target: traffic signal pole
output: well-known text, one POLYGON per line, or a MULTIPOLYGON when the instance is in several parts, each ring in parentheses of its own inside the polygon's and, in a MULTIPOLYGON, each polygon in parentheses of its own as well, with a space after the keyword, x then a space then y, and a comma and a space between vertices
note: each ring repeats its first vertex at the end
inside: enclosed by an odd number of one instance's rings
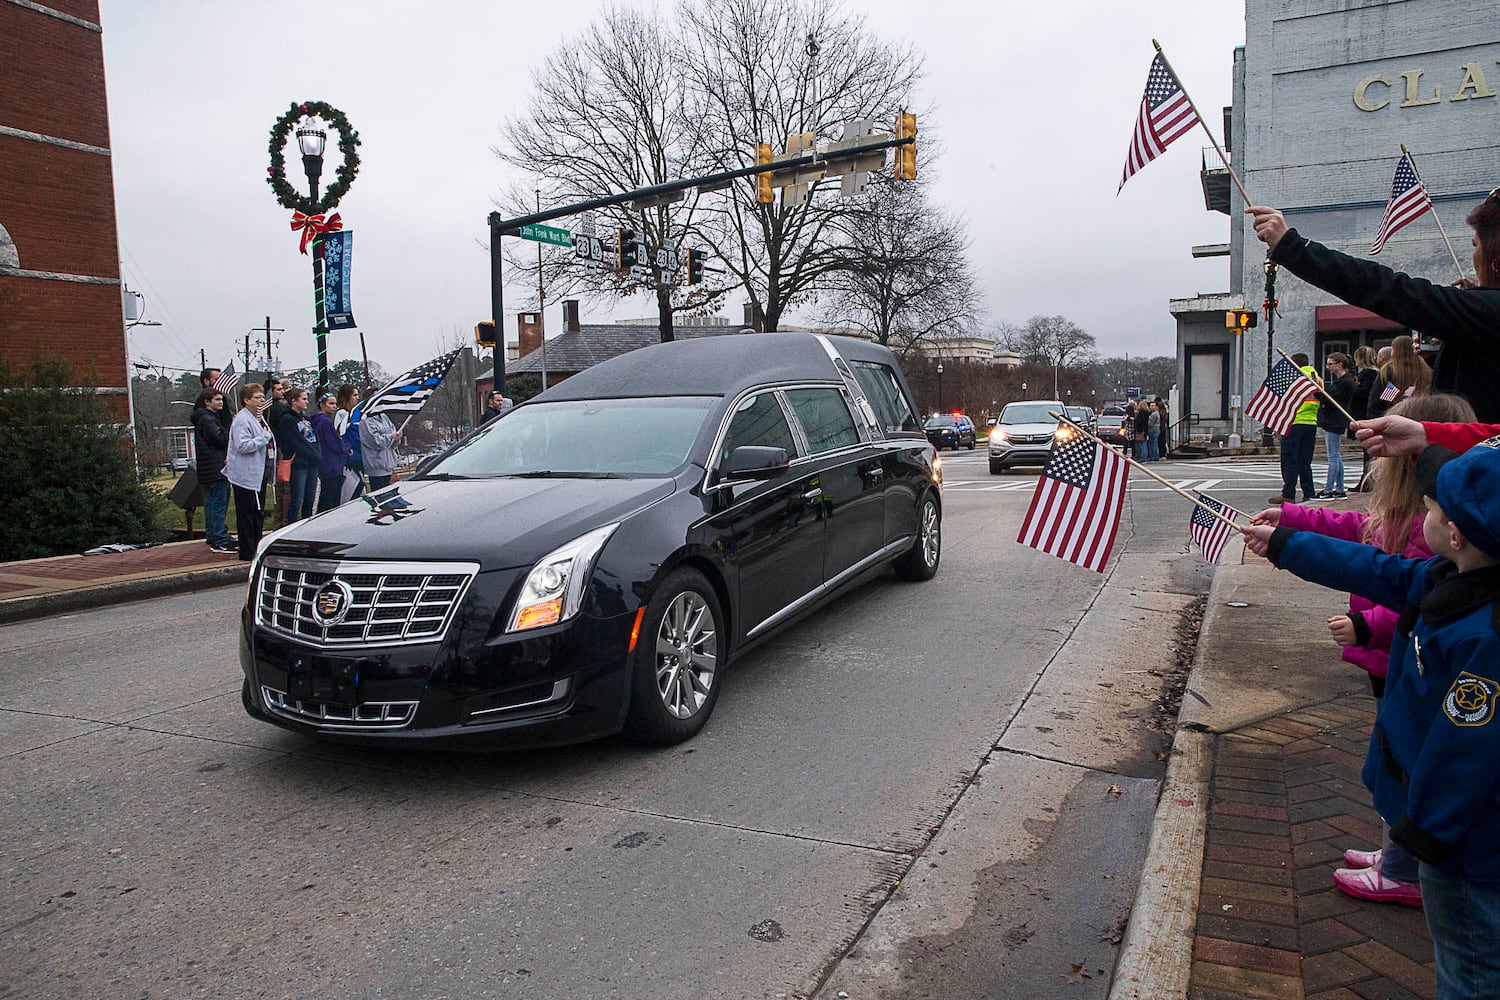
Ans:
MULTIPOLYGON (((771 172, 791 171, 820 164, 855 159, 861 155, 916 144, 916 136, 908 136, 820 152, 815 151, 797 157, 780 159, 768 164, 759 164, 703 176, 662 183, 615 195, 601 197, 505 220, 496 212, 489 215, 490 229, 503 235, 514 235, 521 226, 539 224, 582 212, 699 188, 711 190, 727 186, 735 180, 771 172)), ((492 242, 491 255, 498 253, 498 242, 492 242)))
POLYGON ((855 159, 873 152, 916 145, 916 135, 912 134, 855 146, 840 147, 820 152, 814 150, 803 155, 697 177, 662 183, 622 193, 592 199, 505 220, 498 212, 489 213, 490 246, 491 310, 496 332, 494 388, 503 392, 505 385, 505 342, 503 322, 503 285, 501 237, 518 234, 519 227, 546 223, 556 219, 600 208, 606 208, 634 201, 647 201, 692 189, 713 190, 729 186, 735 180, 767 173, 786 171, 855 159))

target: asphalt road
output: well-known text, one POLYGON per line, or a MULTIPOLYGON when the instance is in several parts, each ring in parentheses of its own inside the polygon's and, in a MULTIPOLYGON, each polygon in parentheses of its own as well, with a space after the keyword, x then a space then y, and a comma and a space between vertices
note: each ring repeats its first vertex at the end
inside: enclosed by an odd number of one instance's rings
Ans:
MULTIPOLYGON (((825 608, 734 666, 707 731, 679 748, 649 751, 617 740, 557 751, 495 756, 376 751, 319 743, 248 719, 240 705, 234 634, 239 587, 0 628, 0 997, 409 997, 644 998, 1106 996, 1116 932, 1130 907, 1162 769, 1150 706, 1181 615, 1207 587, 1210 571, 1186 546, 1187 505, 1147 480, 1133 481, 1115 562, 1100 576, 1014 544, 1034 474, 988 475, 982 450, 946 455, 944 563, 934 582, 904 585, 887 573, 825 608)), ((1166 465, 1175 481, 1225 480, 1214 491, 1251 509, 1275 488, 1274 468, 1166 465)))

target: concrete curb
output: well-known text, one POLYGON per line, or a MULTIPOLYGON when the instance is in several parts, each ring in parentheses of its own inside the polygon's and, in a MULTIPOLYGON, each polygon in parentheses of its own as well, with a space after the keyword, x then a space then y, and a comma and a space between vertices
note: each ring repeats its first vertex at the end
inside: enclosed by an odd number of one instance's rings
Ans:
MULTIPOLYGON (((1215 734, 1183 727, 1180 720, 1152 826, 1148 851, 1111 984, 1109 1000, 1183 1000, 1188 992, 1205 846, 1215 734)), ((1215 625, 1223 610, 1225 574, 1216 571, 1208 594, 1204 620, 1188 683, 1189 688, 1208 647, 1203 638, 1215 625)), ((1231 545, 1227 554, 1232 557, 1239 549, 1231 545)))
POLYGON ((185 593, 244 582, 248 577, 249 563, 240 563, 142 579, 116 582, 0 601, 0 625, 30 620, 151 598, 185 593))

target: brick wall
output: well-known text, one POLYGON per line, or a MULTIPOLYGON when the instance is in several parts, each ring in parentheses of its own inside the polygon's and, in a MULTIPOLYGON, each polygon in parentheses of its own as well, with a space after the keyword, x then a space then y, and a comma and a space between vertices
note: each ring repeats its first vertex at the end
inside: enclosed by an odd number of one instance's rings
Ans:
MULTIPOLYGON (((16 136, 0 135, 0 222, 13 238, 21 271, 43 271, 108 279, 112 283, 90 283, 38 278, 0 271, 0 360, 22 365, 45 359, 60 359, 71 366, 79 383, 121 388, 128 383, 128 349, 123 324, 111 157, 16 136)), ((0 3, 0 126, 108 149, 110 144, 101 33, 18 4, 0 3)), ((46 0, 51 9, 97 24, 99 15, 97 0, 46 0)), ((126 396, 108 397, 121 419, 128 419, 126 396)))

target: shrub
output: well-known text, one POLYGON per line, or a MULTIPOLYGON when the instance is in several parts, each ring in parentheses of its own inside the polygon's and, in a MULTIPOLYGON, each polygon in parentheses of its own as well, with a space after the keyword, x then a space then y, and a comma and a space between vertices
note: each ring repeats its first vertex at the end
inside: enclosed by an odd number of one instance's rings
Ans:
POLYGON ((165 536, 156 525, 159 508, 166 502, 156 491, 138 481, 129 442, 91 386, 71 386, 71 369, 59 362, 41 362, 19 367, 0 361, 0 482, 6 483, 6 503, 0 519, 0 560, 26 559, 79 552, 104 543, 160 541, 165 536))

